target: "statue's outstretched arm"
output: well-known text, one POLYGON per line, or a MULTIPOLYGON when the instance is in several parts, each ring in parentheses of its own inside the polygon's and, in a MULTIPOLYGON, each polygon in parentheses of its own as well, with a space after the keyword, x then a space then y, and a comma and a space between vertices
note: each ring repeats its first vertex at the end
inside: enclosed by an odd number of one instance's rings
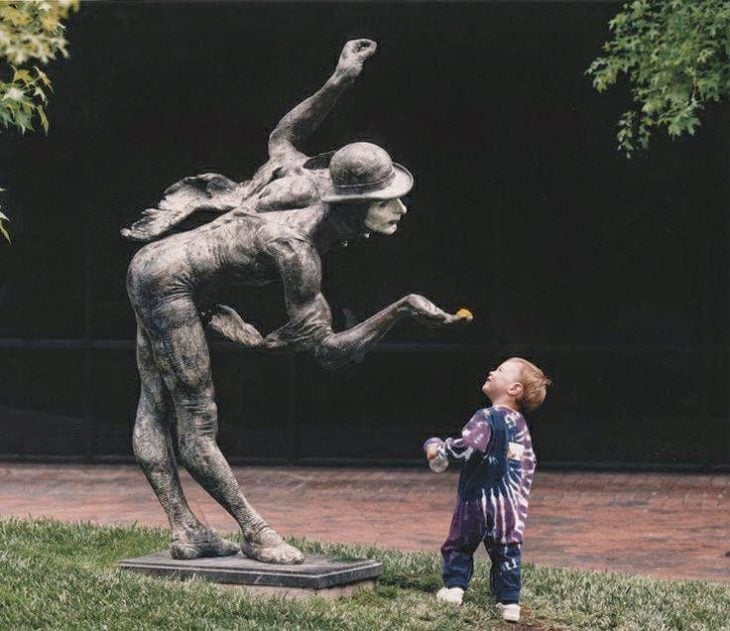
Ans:
POLYGON ((333 333, 323 339, 313 350, 315 356, 321 364, 327 368, 335 368, 347 362, 360 357, 382 338, 401 319, 411 317, 428 326, 440 326, 467 321, 464 317, 446 313, 425 297, 415 294, 409 294, 389 305, 363 322, 340 333, 333 333))
POLYGON ((298 148, 317 128, 335 104, 338 98, 355 80, 360 74, 363 64, 376 51, 376 42, 366 39, 347 41, 343 48, 335 71, 320 89, 293 109, 283 117, 269 137, 268 149, 270 158, 286 158, 289 154, 296 155, 301 154, 298 148))
POLYGON ((446 313, 424 297, 414 294, 403 297, 356 326, 336 334, 331 327, 331 311, 321 291, 321 266, 319 256, 312 246, 302 241, 282 240, 270 244, 270 250, 276 259, 284 284, 286 306, 290 319, 287 324, 264 338, 261 348, 308 351, 326 368, 335 368, 362 355, 384 336, 397 322, 406 317, 413 317, 418 321, 430 326, 438 326, 466 321, 464 317, 446 313))

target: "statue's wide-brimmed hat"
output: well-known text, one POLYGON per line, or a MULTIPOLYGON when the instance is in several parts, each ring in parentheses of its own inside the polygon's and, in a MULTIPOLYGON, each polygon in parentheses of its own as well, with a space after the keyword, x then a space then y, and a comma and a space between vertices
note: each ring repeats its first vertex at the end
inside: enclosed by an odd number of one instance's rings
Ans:
POLYGON ((405 195, 412 189, 414 180, 412 175, 405 167, 393 162, 388 153, 377 145, 365 142, 357 142, 345 146, 332 154, 329 160, 329 170, 333 187, 331 191, 322 196, 322 200, 329 203, 336 202, 367 200, 383 200, 396 199, 405 195))

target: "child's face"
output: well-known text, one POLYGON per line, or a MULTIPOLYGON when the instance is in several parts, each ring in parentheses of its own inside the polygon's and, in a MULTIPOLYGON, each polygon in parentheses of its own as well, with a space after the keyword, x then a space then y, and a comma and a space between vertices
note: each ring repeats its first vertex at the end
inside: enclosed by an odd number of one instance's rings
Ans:
POLYGON ((509 360, 500 365, 495 369, 489 372, 488 376, 482 387, 482 392, 492 401, 506 395, 513 396, 518 395, 522 388, 520 380, 521 373, 519 363, 509 360))

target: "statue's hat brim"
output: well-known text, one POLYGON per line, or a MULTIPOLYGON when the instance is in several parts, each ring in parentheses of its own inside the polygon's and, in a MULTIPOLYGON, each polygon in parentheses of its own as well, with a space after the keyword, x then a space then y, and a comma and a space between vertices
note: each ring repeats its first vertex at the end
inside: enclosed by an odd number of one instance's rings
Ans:
MULTIPOLYGON (((321 200, 328 203, 351 201, 380 200, 398 199, 409 193, 413 186, 414 182, 413 176, 406 168, 399 164, 393 162, 393 176, 384 184, 365 190, 348 191, 336 188, 322 195, 321 200)), ((304 164, 304 168, 315 169, 327 168, 334 152, 329 152, 311 158, 304 164)))
POLYGON ((337 190, 322 196, 322 201, 329 203, 347 201, 372 200, 385 200, 396 199, 404 196, 409 193, 412 188, 414 183, 414 179, 411 173, 405 167, 393 162, 394 175, 386 185, 377 187, 371 190, 354 192, 337 191, 337 190))

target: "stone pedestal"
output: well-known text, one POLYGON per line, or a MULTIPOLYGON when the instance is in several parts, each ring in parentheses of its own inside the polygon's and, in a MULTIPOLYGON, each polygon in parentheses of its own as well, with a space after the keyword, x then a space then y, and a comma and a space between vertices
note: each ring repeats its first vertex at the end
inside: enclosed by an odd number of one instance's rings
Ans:
POLYGON ((339 561, 320 555, 307 556, 303 564, 295 565, 278 565, 262 563, 245 557, 240 554, 234 556, 185 560, 173 560, 167 550, 156 553, 120 562, 120 567, 125 570, 138 572, 157 577, 183 580, 197 578, 236 588, 242 588, 254 594, 265 594, 299 598, 307 598, 315 595, 327 598, 335 598, 351 594, 358 589, 372 589, 376 579, 382 572, 382 563, 372 560, 339 561))

